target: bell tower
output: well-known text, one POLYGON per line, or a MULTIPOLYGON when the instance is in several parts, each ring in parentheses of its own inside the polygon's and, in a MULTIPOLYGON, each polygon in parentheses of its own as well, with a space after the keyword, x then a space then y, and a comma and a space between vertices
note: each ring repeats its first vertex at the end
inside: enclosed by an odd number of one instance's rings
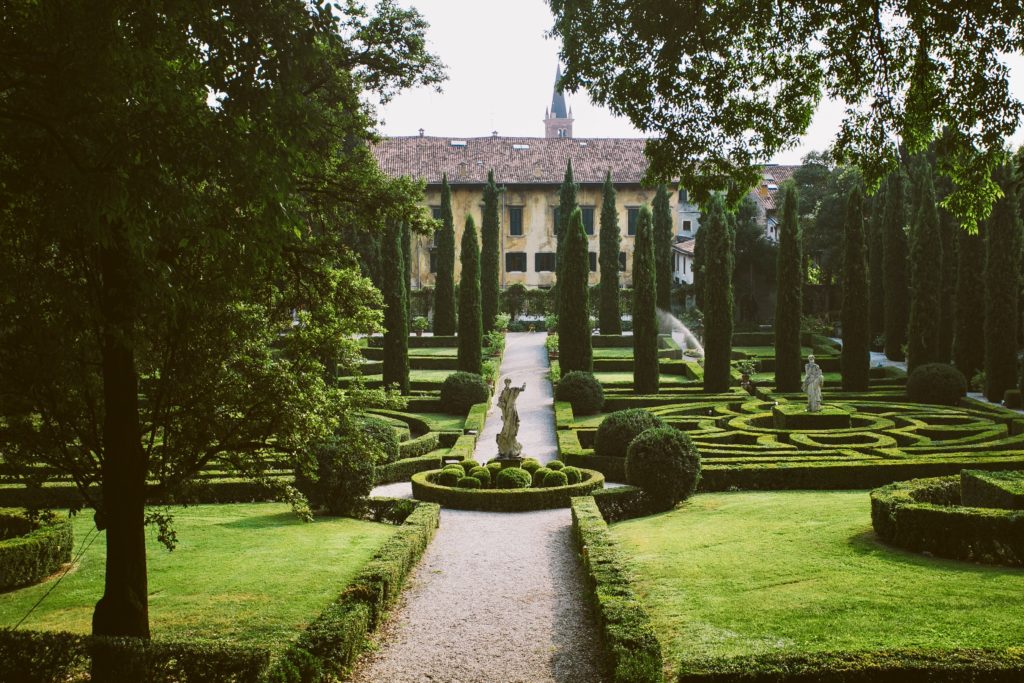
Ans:
POLYGON ((559 64, 556 70, 552 102, 550 108, 546 110, 544 121, 546 138, 571 138, 573 121, 571 108, 567 110, 564 96, 560 87, 561 73, 559 64))

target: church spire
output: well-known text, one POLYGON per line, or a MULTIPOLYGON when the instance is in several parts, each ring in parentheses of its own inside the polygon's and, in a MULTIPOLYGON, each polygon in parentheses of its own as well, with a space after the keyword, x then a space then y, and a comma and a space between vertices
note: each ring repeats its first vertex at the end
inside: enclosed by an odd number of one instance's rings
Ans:
POLYGON ((565 99, 559 84, 562 76, 560 69, 560 64, 556 68, 556 72, 552 102, 551 107, 551 116, 555 118, 560 118, 564 119, 568 117, 565 99))
POLYGON ((545 138, 572 138, 572 110, 567 110, 566 101, 560 86, 560 82, 562 77, 560 65, 557 65, 551 107, 545 111, 545 138))

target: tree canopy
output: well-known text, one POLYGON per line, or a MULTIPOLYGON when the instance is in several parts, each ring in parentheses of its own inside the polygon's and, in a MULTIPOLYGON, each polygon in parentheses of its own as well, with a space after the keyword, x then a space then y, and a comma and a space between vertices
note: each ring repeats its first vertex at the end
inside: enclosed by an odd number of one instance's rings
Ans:
POLYGON ((560 86, 570 92, 584 86, 592 99, 654 138, 648 143, 652 181, 676 177, 701 199, 711 190, 727 188, 734 203, 757 181, 760 163, 795 145, 825 96, 846 104, 846 113, 834 146, 835 158, 861 167, 870 192, 896 167, 901 143, 911 154, 920 152, 944 130, 939 171, 953 180, 955 189, 943 202, 970 229, 989 214, 1000 191, 989 175, 1002 158, 1006 138, 1016 131, 1024 106, 1009 88, 1006 54, 1024 52, 1024 18, 1018 2, 962 3, 923 3, 910 0, 856 0, 834 1, 782 0, 773 3, 745 0, 722 3, 649 2, 641 0, 550 0, 555 22, 551 33, 562 40, 561 56, 566 66, 560 86))

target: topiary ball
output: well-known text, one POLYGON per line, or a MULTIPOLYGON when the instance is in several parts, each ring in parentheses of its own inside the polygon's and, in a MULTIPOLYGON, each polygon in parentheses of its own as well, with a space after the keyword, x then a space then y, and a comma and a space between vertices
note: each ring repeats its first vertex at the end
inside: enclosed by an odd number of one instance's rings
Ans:
POLYGON ((488 402, 489 396, 489 387, 482 377, 474 373, 462 372, 451 373, 444 381, 441 388, 440 400, 446 411, 455 414, 465 414, 473 404, 488 402))
POLYGON ((525 458, 521 464, 521 468, 531 473, 531 474, 542 466, 538 460, 534 458, 525 458))
POLYGON ((930 403, 944 405, 957 405, 961 397, 965 396, 967 389, 967 383, 963 374, 953 366, 943 363, 928 363, 919 366, 912 371, 907 379, 906 388, 907 396, 910 401, 920 403, 930 403))
POLYGON ((533 472, 532 483, 534 487, 539 487, 543 485, 544 478, 548 473, 553 471, 546 467, 542 467, 533 472))
POLYGON ((545 464, 548 469, 553 470, 559 470, 564 469, 565 465, 562 461, 558 460, 553 460, 545 464))
POLYGON ((601 385, 591 372, 573 371, 563 376, 559 381, 555 393, 555 398, 559 401, 567 401, 571 403, 575 415, 587 415, 597 413, 604 404, 604 395, 601 385))
POLYGON ((470 476, 466 476, 459 479, 457 483, 458 488, 471 489, 477 489, 481 487, 481 483, 478 478, 470 476))
POLYGON ((663 419, 643 408, 636 408, 613 412, 604 419, 599 426, 595 436, 594 447, 596 455, 606 457, 625 457, 630 443, 641 433, 649 429, 668 427, 663 419))
POLYGON ((464 477, 464 473, 459 469, 442 469, 435 477, 435 483, 442 486, 455 486, 464 477))
POLYGON ((384 457, 380 464, 390 463, 400 459, 400 441, 394 427, 387 421, 377 417, 367 415, 361 417, 359 421, 360 427, 369 438, 380 447, 384 457))
POLYGON ((495 481, 495 487, 501 489, 522 489, 529 488, 531 484, 531 476, 527 471, 517 467, 510 467, 500 470, 495 481))
POLYGON ((1005 391, 1004 396, 1003 403, 1005 407, 1013 409, 1020 409, 1022 406, 1022 395, 1020 389, 1009 389, 1005 391))
POLYGON ((566 475, 569 484, 573 484, 580 483, 583 478, 583 474, 581 470, 575 467, 568 466, 559 471, 566 475))
POLYGON ((563 471, 557 470, 550 470, 545 476, 543 482, 543 486, 549 488, 551 487, 564 486, 568 484, 568 480, 567 476, 563 471))
POLYGON ((695 490, 700 477, 701 462, 698 450, 686 434, 674 428, 654 428, 643 432, 635 438, 628 448, 625 466, 626 482, 642 489, 656 511, 670 510, 678 502, 689 497, 695 490))
POLYGON ((486 488, 490 486, 491 478, 491 472, 488 468, 479 466, 474 468, 469 472, 469 476, 477 478, 481 482, 481 487, 486 488))
POLYGON ((468 475, 471 471, 473 469, 480 466, 480 463, 472 459, 467 459, 459 463, 463 468, 468 475))

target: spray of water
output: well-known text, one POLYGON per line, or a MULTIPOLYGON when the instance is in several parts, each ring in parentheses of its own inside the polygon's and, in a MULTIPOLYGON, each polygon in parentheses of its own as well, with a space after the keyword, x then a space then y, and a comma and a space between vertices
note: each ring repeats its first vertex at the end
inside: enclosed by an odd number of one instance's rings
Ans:
POLYGON ((681 348, 695 352, 699 358, 704 358, 704 348, 693 333, 689 329, 686 325, 670 313, 661 309, 657 309, 657 313, 659 320, 659 327, 662 329, 670 329, 672 338, 679 344, 681 348))

